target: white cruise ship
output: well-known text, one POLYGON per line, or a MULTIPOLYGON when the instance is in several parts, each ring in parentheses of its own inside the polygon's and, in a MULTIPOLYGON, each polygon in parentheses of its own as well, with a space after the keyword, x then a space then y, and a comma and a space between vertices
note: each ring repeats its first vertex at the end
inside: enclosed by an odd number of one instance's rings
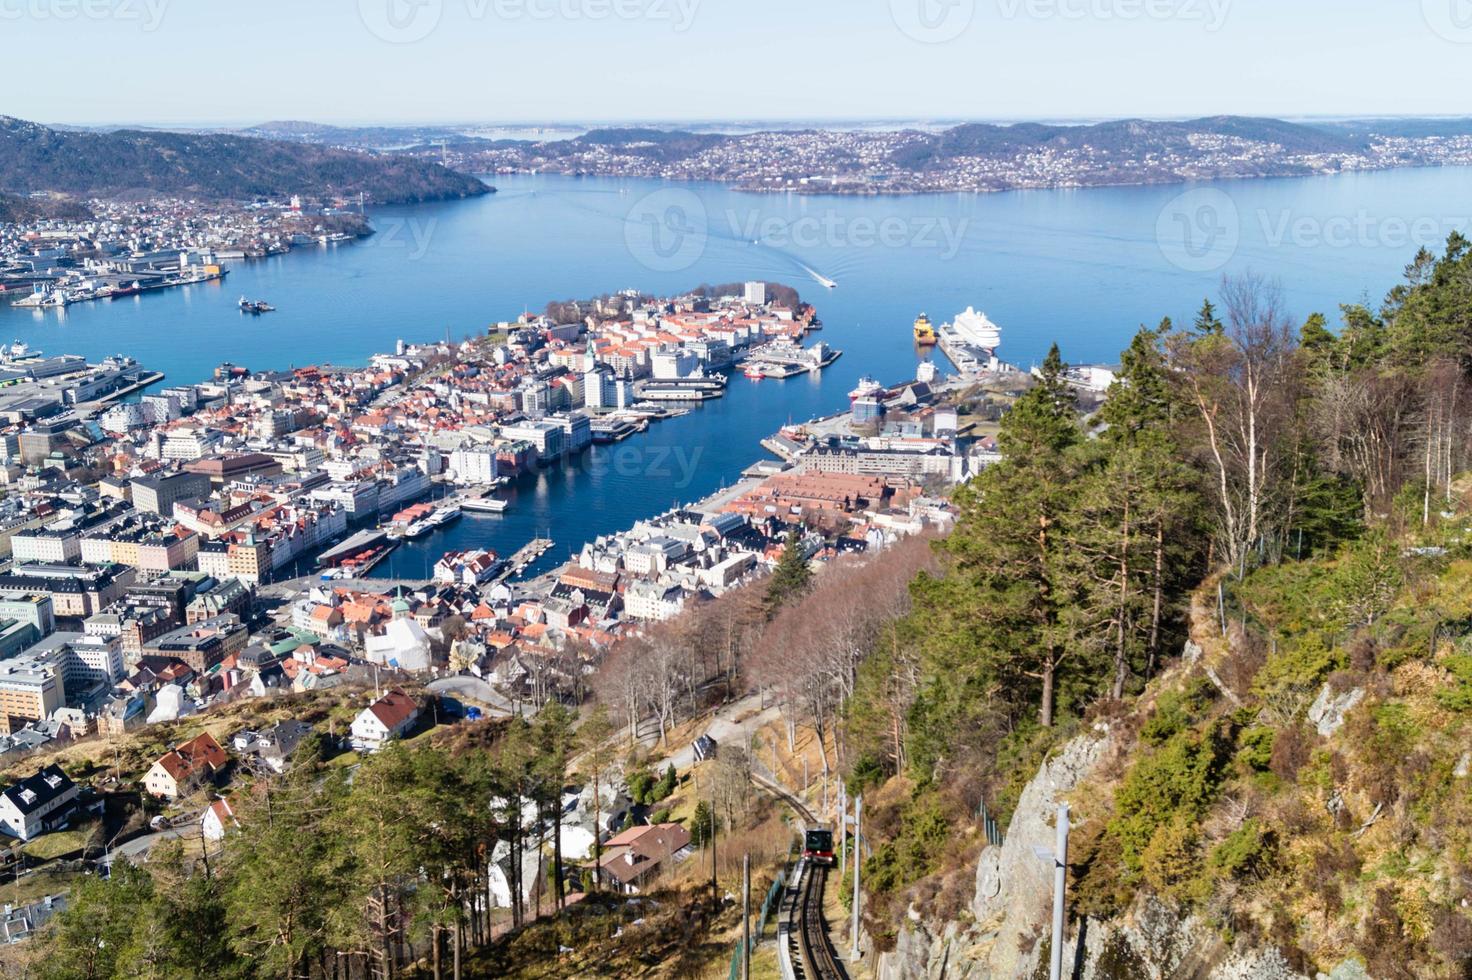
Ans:
POLYGON ((972 307, 968 307, 964 312, 957 315, 952 322, 943 324, 939 332, 940 348, 963 374, 974 374, 1001 369, 1004 365, 995 356, 1001 342, 1001 329, 984 314, 978 312, 972 307))
POLYGON ((1001 329, 983 313, 979 313, 972 307, 968 307, 964 312, 956 316, 952 325, 960 342, 994 353, 1001 343, 1001 329))

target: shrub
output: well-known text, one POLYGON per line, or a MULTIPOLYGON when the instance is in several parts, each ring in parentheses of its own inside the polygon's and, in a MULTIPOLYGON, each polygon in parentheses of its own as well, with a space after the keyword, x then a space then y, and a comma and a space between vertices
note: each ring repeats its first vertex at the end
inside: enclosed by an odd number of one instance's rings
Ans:
POLYGON ((1116 795, 1116 815, 1110 828, 1120 839, 1124 863, 1129 870, 1137 873, 1142 870, 1145 852, 1159 828, 1180 817, 1187 820, 1199 819, 1216 796, 1231 745, 1218 726, 1206 733, 1183 732, 1175 736, 1163 747, 1139 760, 1125 778, 1116 795))
POLYGON ((1160 895, 1185 903, 1190 903, 1205 896, 1208 885, 1197 876, 1201 868, 1198 824, 1195 816, 1179 811, 1170 821, 1157 827, 1141 856, 1141 861, 1144 879, 1160 895))
POLYGON ((1314 748, 1313 737, 1300 725, 1277 731, 1273 741, 1269 767, 1273 774, 1284 781, 1291 782, 1296 781, 1299 771, 1309 762, 1314 748))
POLYGON ((1273 728, 1261 726, 1249 729, 1243 733, 1241 740, 1242 746, 1238 754, 1238 759, 1248 773, 1261 773, 1270 771, 1277 733, 1273 728))
POLYGON ((1320 632, 1307 634, 1296 642, 1281 644, 1275 655, 1271 656, 1258 676, 1255 687, 1258 694, 1266 698, 1292 692, 1308 690, 1318 685, 1331 673, 1346 666, 1346 657, 1343 650, 1329 648, 1320 632))
POLYGON ((650 803, 661 801, 672 795, 678 785, 678 776, 672 762, 657 783, 651 789, 650 803))
POLYGON ((1159 698, 1154 712, 1141 728, 1140 737, 1147 745, 1160 746, 1187 728, 1216 696, 1216 689, 1205 676, 1197 676, 1184 690, 1167 692, 1159 698))
POLYGON ((1472 654, 1459 653, 1447 656, 1441 664, 1452 676, 1451 684, 1437 692, 1437 699, 1441 706, 1451 711, 1464 712, 1472 709, 1472 654))
POLYGON ((631 772, 627 778, 627 784, 630 796, 633 801, 642 805, 647 805, 656 801, 650 796, 655 785, 655 777, 647 768, 631 772))
POLYGON ((903 805, 897 835, 884 841, 864 864, 865 882, 868 888, 879 894, 887 894, 937 871, 950 841, 951 827, 943 799, 935 791, 923 791, 903 805))
POLYGON ((1209 868, 1218 875, 1238 879, 1261 874, 1271 865, 1275 844, 1274 838, 1270 831, 1266 831, 1258 820, 1254 818, 1248 820, 1213 849, 1208 861, 1209 868))

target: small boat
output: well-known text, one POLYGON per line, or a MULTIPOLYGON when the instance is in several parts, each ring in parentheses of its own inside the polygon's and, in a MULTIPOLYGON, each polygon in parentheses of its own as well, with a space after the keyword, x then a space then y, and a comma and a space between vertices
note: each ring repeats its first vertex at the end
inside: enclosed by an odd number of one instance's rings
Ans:
POLYGON ((242 312, 257 315, 275 311, 274 307, 264 301, 251 301, 242 296, 238 303, 239 308, 242 312))
POLYGON ((765 370, 760 365, 752 365, 745 368, 743 372, 746 377, 753 380, 763 380, 766 376, 765 370))

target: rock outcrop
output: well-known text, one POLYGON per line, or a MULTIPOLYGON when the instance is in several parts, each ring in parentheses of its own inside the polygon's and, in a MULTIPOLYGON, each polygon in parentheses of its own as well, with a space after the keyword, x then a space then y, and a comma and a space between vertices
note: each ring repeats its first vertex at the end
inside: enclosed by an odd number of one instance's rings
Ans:
POLYGON ((1320 693, 1309 709, 1307 716, 1309 723, 1313 725, 1320 736, 1328 738, 1335 734, 1344 723, 1348 713, 1364 699, 1366 692, 1359 687, 1335 696, 1329 684, 1325 684, 1320 693))
POLYGON ((980 980, 984 978, 1029 976, 1037 967, 1041 944, 1035 941, 1050 919, 1053 865, 1034 854, 1034 846, 1052 851, 1055 833, 1054 820, 1057 804, 1093 771, 1112 742, 1108 728, 1101 728, 1071 741, 1044 765, 1022 793, 1001 846, 989 846, 980 855, 971 910, 974 922, 929 923, 914 910, 897 938, 895 949, 880 956, 875 971, 880 980, 980 980))
MULTIPOLYGON (((1054 842, 1056 805, 1093 773, 1115 742, 1103 726, 1071 741, 1039 770, 1022 794, 1001 847, 988 846, 979 857, 970 921, 933 922, 920 909, 912 908, 892 950, 879 956, 874 971, 878 980, 1002 980, 1046 978, 1052 891, 1052 865, 1033 852, 1036 847, 1051 853, 1054 842)), ((1294 970, 1278 950, 1225 945, 1218 931, 1193 916, 1185 916, 1153 897, 1141 896, 1127 913, 1111 920, 1071 922, 1064 959, 1066 976, 1080 980, 1169 980, 1204 977, 1213 980, 1311 980, 1294 970)), ((1345 980, 1358 976, 1352 963, 1343 966, 1345 980)))

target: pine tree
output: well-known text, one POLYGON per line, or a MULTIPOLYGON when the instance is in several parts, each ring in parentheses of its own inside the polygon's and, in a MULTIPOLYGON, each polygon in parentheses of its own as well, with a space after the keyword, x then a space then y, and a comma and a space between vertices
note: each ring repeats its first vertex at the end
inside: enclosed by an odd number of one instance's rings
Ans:
POLYGON ((960 519, 944 546, 951 572, 942 578, 920 577, 915 590, 916 620, 924 624, 921 653, 928 682, 918 696, 914 710, 916 745, 911 764, 926 773, 953 747, 957 731, 975 727, 976 715, 988 701, 1003 701, 1019 712, 1031 704, 1042 727, 1054 724, 1060 668, 1069 655, 1064 607, 1071 599, 1060 587, 1068 517, 1075 493, 1075 449, 1082 441, 1073 392, 1065 380, 1066 367, 1055 344, 1041 367, 1037 383, 1022 395, 1002 420, 999 441, 1005 457, 955 493, 960 519))
POLYGON ((781 556, 769 583, 766 595, 766 610, 769 619, 783 605, 806 592, 811 580, 811 570, 804 552, 801 534, 795 529, 788 533, 781 556))
POLYGON ((1203 301, 1202 309, 1198 312, 1193 325, 1194 329, 1198 336, 1217 335, 1222 335, 1225 329, 1224 324, 1217 315, 1215 305, 1208 298, 1203 301))

